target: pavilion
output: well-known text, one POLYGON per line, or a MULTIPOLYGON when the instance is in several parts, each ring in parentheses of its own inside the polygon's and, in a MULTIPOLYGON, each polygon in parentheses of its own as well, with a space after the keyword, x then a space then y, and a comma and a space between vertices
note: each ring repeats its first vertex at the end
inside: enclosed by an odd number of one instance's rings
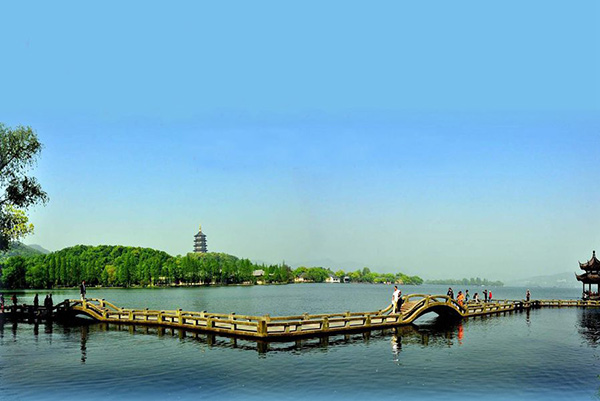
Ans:
POLYGON ((577 280, 583 282, 583 286, 582 299, 591 299, 595 300, 600 299, 600 261, 596 257, 595 251, 593 252, 592 258, 588 261, 584 263, 579 262, 580 268, 586 272, 580 275, 576 275, 577 280), (592 284, 596 284, 596 290, 594 293, 592 290, 592 284), (586 284, 588 285, 588 289, 586 291, 586 284))

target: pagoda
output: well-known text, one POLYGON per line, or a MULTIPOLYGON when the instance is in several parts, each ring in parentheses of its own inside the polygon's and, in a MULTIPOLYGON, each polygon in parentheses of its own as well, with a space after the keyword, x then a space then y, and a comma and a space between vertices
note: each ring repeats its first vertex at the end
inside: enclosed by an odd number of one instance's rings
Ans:
POLYGON ((202 231, 201 225, 200 224, 199 231, 194 237, 194 252, 197 253, 207 253, 206 236, 202 231))
POLYGON ((586 272, 580 275, 576 275, 577 280, 583 282, 583 288, 582 299, 600 299, 600 260, 596 259, 595 250, 593 253, 592 258, 588 261, 584 263, 579 262, 580 268, 586 272), (596 284, 596 291, 592 293, 592 284, 596 284), (588 289, 586 291, 586 284, 588 285, 588 289))

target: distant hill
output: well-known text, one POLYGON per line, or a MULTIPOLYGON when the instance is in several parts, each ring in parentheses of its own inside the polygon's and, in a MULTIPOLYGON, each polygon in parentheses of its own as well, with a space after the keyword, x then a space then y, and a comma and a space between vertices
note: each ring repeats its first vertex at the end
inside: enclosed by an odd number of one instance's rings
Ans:
POLYGON ((48 250, 37 244, 28 244, 30 245, 25 245, 28 247, 38 251, 43 254, 48 254, 52 252, 48 250))
MULTIPOLYGON (((43 252, 33 247, 25 245, 19 242, 13 244, 10 249, 0 254, 0 262, 13 256, 21 256, 25 257, 39 255, 47 252, 43 252)), ((44 248, 38 247, 42 249, 44 248)))
POLYGON ((507 286, 530 287, 543 287, 576 288, 581 288, 581 283, 576 280, 574 272, 566 272, 550 275, 542 275, 521 279, 509 280, 505 283, 507 286))

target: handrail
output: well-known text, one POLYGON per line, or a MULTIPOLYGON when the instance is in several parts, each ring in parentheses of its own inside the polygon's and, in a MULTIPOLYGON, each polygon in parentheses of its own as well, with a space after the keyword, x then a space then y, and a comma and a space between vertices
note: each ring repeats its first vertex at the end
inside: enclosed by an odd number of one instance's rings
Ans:
POLYGON ((446 295, 410 294, 402 297, 403 304, 398 313, 391 313, 393 304, 377 311, 365 312, 350 312, 315 314, 303 314, 288 316, 258 316, 216 313, 175 310, 159 310, 121 308, 103 299, 91 298, 83 300, 67 300, 54 306, 58 313, 73 311, 86 314, 96 320, 110 323, 125 324, 143 324, 185 329, 202 330, 230 335, 264 338, 280 338, 309 336, 393 327, 409 324, 424 314, 431 312, 451 314, 461 318, 502 313, 529 308, 545 306, 551 307, 570 306, 600 306, 600 301, 568 300, 536 300, 532 301, 496 299, 490 302, 477 302, 471 301, 461 304, 446 295))

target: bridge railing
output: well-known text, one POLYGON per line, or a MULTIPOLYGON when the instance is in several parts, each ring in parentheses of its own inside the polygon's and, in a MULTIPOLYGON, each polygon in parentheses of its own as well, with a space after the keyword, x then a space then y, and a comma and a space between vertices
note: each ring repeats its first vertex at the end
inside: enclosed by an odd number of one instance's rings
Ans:
POLYGON ((384 314, 388 308, 372 312, 348 312, 339 313, 270 317, 269 315, 259 316, 238 315, 234 313, 228 314, 184 311, 180 309, 176 310, 164 310, 132 309, 120 308, 101 299, 87 299, 85 300, 68 300, 72 310, 84 312, 100 321, 148 324, 157 324, 171 326, 196 328, 217 331, 264 335, 271 333, 288 334, 294 334, 334 330, 341 331, 355 328, 368 327, 372 324, 396 324, 402 318, 398 315, 390 316, 384 314))
POLYGON ((596 300, 584 300, 580 299, 576 300, 540 300, 542 299, 533 301, 540 306, 556 307, 569 306, 578 306, 582 307, 587 306, 600 306, 600 301, 596 300))
POLYGON ((415 294, 410 294, 403 298, 406 302, 413 303, 410 309, 404 312, 404 319, 409 320, 418 315, 433 307, 442 305, 447 306, 455 310, 457 314, 463 315, 468 312, 466 306, 453 299, 446 295, 415 294))
MULTIPOLYGON (((403 319, 407 322, 412 321, 423 314, 436 309, 438 313, 443 310, 439 307, 446 307, 452 309, 458 314, 464 317, 504 312, 522 308, 526 306, 525 301, 519 301, 498 299, 486 302, 480 302, 472 301, 460 303, 456 300, 451 298, 446 295, 412 294, 403 298, 405 302, 410 305, 409 309, 403 311, 403 319)), ((552 301, 547 303, 551 305, 552 301)))
POLYGON ((491 302, 469 302, 462 305, 445 295, 411 294, 403 297, 404 304, 400 313, 391 314, 392 305, 374 312, 348 312, 321 314, 307 314, 272 317, 268 315, 256 316, 216 313, 184 311, 180 309, 169 310, 128 309, 119 307, 102 299, 68 300, 56 307, 86 314, 98 320, 118 324, 138 324, 157 325, 177 328, 205 330, 220 333, 236 335, 246 335, 252 337, 284 337, 305 336, 349 332, 355 330, 392 327, 412 322, 423 314, 429 312, 457 314, 464 317, 490 314, 537 306, 600 306, 600 301, 564 300, 549 300, 525 301, 495 300, 491 302))

